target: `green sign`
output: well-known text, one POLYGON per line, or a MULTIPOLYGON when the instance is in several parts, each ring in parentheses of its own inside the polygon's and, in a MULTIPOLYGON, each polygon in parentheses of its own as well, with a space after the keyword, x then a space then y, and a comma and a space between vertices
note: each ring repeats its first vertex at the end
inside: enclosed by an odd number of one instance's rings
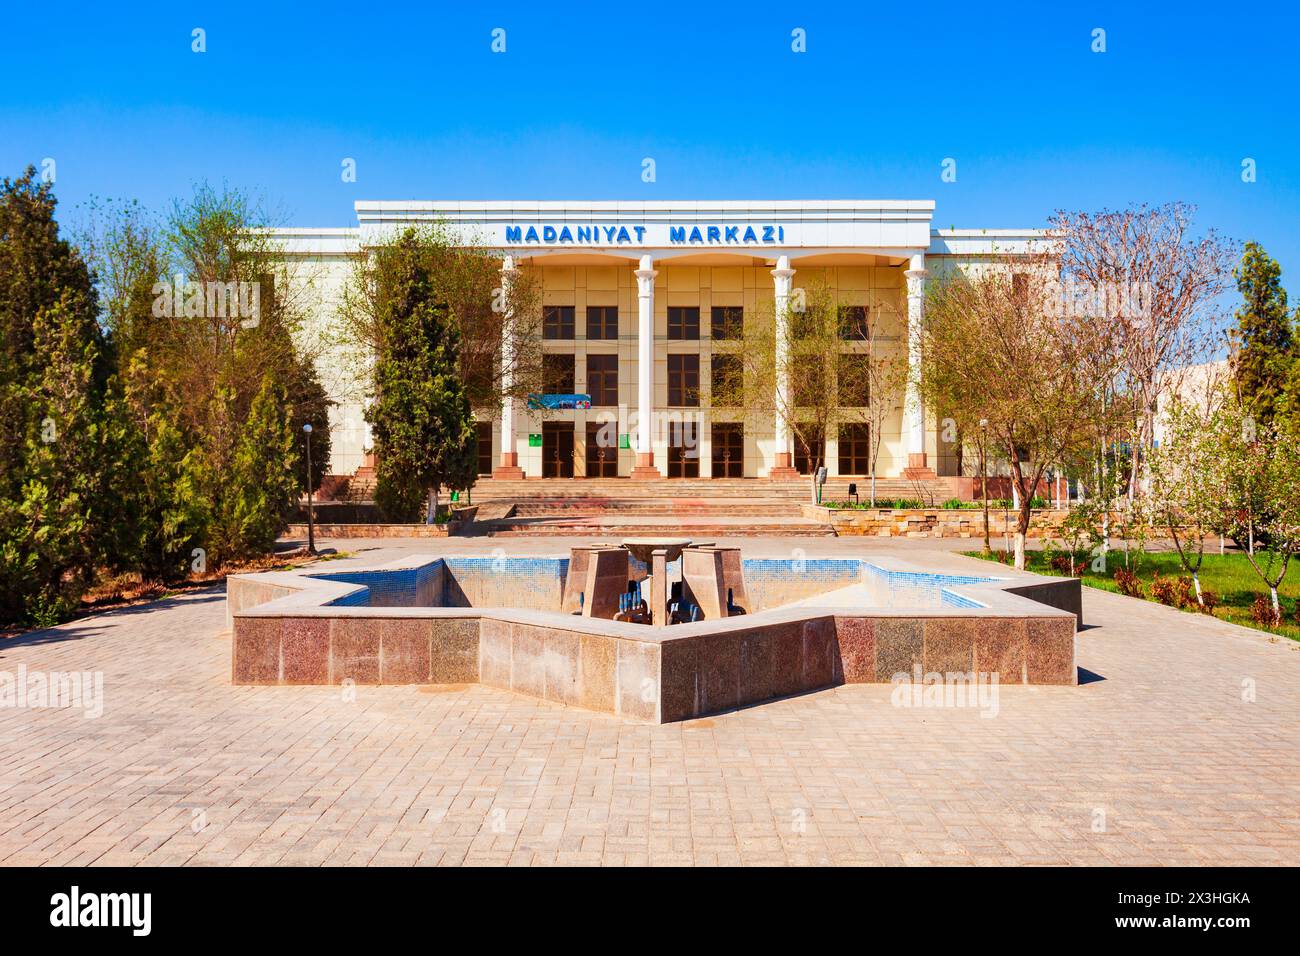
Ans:
POLYGON ((539 433, 530 433, 528 437, 529 447, 542 447, 542 435, 539 433))
POLYGON ((621 449, 630 449, 630 436, 627 434, 620 434, 618 437, 618 447, 621 449))
POLYGON ((457 502, 459 499, 459 491, 452 490, 450 494, 450 500, 453 502, 457 502))

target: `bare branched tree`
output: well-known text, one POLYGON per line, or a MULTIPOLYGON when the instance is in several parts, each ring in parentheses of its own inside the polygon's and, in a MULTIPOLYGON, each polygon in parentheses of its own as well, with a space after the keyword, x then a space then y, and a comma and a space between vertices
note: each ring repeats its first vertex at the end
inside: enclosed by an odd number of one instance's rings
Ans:
MULTIPOLYGON (((1195 207, 1179 202, 1152 207, 1143 205, 1124 210, 1093 213, 1059 211, 1051 224, 1060 239, 1060 274, 1069 307, 1081 310, 1116 329, 1121 359, 1108 383, 1111 403, 1129 408, 1125 437, 1130 447, 1129 500, 1139 493, 1146 452, 1153 446, 1155 416, 1162 398, 1181 389, 1180 371, 1202 363, 1220 341, 1222 319, 1215 299, 1231 284, 1237 248, 1211 230, 1198 236, 1191 231, 1195 207)), ((1102 357, 1102 364, 1111 365, 1110 357, 1102 357)))

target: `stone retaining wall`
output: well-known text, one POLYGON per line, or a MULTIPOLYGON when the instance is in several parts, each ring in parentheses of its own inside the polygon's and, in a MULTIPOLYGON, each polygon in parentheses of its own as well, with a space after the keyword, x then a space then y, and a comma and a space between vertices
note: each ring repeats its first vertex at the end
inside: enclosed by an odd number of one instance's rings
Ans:
MULTIPOLYGON (((829 522, 838 536, 843 536, 983 538, 983 511, 978 509, 834 509, 808 505, 804 507, 804 516, 829 522)), ((1035 509, 1031 514, 1029 538, 1059 537, 1061 525, 1069 512, 1063 509, 1035 509)), ((990 508, 989 517, 990 536, 996 538, 1015 533, 1017 521, 1016 513, 990 508)))
MULTIPOLYGON (((441 524, 336 524, 315 523, 315 533, 318 538, 439 538, 459 534, 463 522, 452 520, 441 524)), ((287 526, 285 534, 290 537, 306 539, 309 527, 304 523, 295 523, 287 526)))

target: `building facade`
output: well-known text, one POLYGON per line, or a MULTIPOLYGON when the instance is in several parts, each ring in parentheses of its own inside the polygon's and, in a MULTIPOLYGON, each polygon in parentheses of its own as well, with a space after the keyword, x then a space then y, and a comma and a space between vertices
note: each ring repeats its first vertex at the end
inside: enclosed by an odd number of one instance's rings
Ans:
MULTIPOLYGON (((1045 240, 1038 230, 935 230, 933 201, 835 201, 746 202, 357 202, 358 225, 341 229, 282 229, 277 232, 311 303, 306 333, 325 346, 317 350, 322 378, 334 401, 332 472, 349 474, 367 462, 365 358, 333 346, 335 312, 354 254, 413 221, 440 221, 464 244, 491 249, 501 257, 504 285, 520 270, 536 270, 543 301, 543 348, 556 391, 590 397, 590 407, 537 410, 515 401, 480 414, 480 472, 500 477, 773 478, 805 473, 817 456, 769 410, 713 407, 712 383, 742 346, 736 333, 748 314, 781 315, 790 296, 815 279, 830 289, 839 307, 872 329, 871 343, 846 338, 844 349, 877 348, 914 368, 918 364, 926 279, 947 271, 1016 262, 1045 240)), ((944 427, 925 411, 914 387, 908 386, 882 422, 876 473, 882 477, 956 475, 956 455, 944 427)), ((866 424, 848 415, 820 436, 821 456, 832 477, 868 474, 866 424)), ((779 388, 802 371, 792 366, 779 388)))

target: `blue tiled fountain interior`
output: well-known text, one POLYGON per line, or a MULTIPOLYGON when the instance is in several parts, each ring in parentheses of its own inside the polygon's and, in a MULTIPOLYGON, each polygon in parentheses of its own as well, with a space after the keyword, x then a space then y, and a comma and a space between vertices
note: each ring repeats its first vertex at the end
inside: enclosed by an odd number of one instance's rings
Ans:
MULTIPOLYGON (((512 607, 557 610, 569 563, 568 557, 523 557, 485 556, 441 558, 417 567, 391 570, 333 571, 310 575, 315 578, 362 585, 362 589, 330 602, 334 606, 512 607)), ((998 579, 982 576, 900 571, 880 568, 868 561, 850 558, 749 558, 742 560, 746 590, 759 609, 776 606, 859 583, 866 583, 878 599, 871 606, 978 608, 983 604, 951 590, 954 586, 986 583, 998 579)), ((634 577, 640 577, 646 566, 632 557, 629 562, 634 577)), ((679 578, 680 560, 669 564, 669 580, 679 578)))

